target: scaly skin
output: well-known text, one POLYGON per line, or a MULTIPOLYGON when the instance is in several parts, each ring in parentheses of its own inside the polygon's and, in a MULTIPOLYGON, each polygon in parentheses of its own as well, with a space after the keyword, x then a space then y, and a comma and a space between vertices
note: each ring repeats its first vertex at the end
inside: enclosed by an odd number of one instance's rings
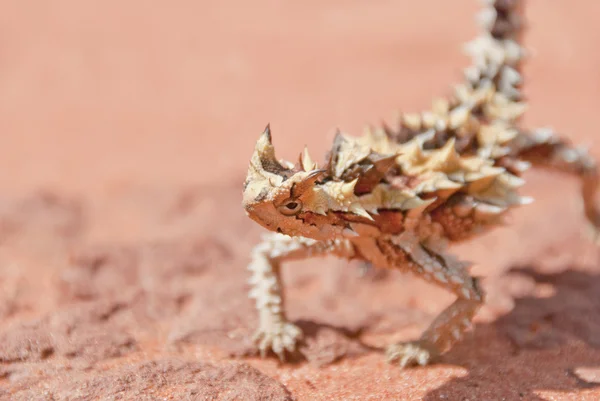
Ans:
POLYGON ((465 82, 457 86, 450 97, 435 100, 430 111, 400 115, 397 127, 368 128, 362 137, 352 137, 338 133, 322 169, 304 151, 296 164, 276 159, 269 125, 257 141, 244 185, 243 206, 249 217, 273 233, 254 249, 249 268, 252 272, 250 296, 256 300, 260 323, 254 339, 262 355, 272 350, 283 361, 287 352, 295 352, 302 331, 286 319, 280 264, 290 260, 332 255, 386 269, 397 269, 414 274, 455 294, 457 300, 441 313, 417 340, 388 346, 387 360, 403 366, 431 364, 462 337, 486 297, 477 279, 470 275, 467 264, 456 259, 448 251, 448 245, 473 238, 501 224, 503 216, 515 207, 530 203, 532 199, 518 195, 517 189, 525 182, 520 176, 532 165, 574 174, 582 179, 582 197, 585 215, 595 232, 600 232, 600 214, 595 200, 598 184, 596 161, 550 130, 521 128, 518 123, 526 107, 521 90, 520 66, 525 53, 518 42, 523 25, 518 11, 523 2, 516 0, 484 0, 484 11, 479 18, 485 31, 466 47, 474 61, 465 71, 465 82))

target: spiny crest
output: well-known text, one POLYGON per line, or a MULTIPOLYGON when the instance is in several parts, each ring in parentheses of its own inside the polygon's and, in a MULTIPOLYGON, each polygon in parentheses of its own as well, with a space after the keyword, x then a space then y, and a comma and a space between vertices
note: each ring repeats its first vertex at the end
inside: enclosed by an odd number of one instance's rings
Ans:
POLYGON ((525 49, 512 39, 496 39, 490 33, 486 33, 479 36, 465 45, 464 48, 467 54, 471 56, 473 63, 473 67, 465 72, 468 78, 472 78, 476 76, 483 76, 491 78, 499 74, 501 69, 505 66, 516 66, 526 55, 525 49))
MULTIPOLYGON (((369 205, 379 202, 381 208, 389 207, 390 201, 380 197, 384 187, 390 195, 395 208, 402 209, 403 201, 412 197, 420 199, 419 194, 442 198, 446 198, 459 191, 464 192, 484 201, 508 206, 520 203, 522 199, 515 192, 517 187, 521 185, 521 180, 504 169, 494 165, 494 160, 480 155, 461 155, 456 151, 456 138, 451 138, 439 149, 425 149, 423 145, 435 135, 435 131, 431 130, 416 136, 410 141, 400 144, 394 142, 381 130, 369 129, 362 137, 342 136, 332 151, 341 153, 330 158, 338 163, 333 169, 338 177, 343 177, 357 165, 365 161, 374 154, 387 155, 386 160, 393 160, 399 171, 390 178, 412 178, 413 184, 404 186, 398 191, 391 187, 386 187, 385 174, 381 176, 381 183, 374 185, 369 195, 360 199, 367 211, 372 209, 369 205), (345 156, 343 152, 353 152, 345 156)), ((512 139, 515 134, 499 124, 488 126, 478 134, 480 142, 487 143, 496 153, 502 150, 496 146, 512 139)))
POLYGON ((411 136, 414 137, 418 133, 430 130, 440 131, 451 130, 456 131, 458 136, 463 136, 471 134, 477 130, 479 122, 472 114, 473 104, 468 102, 458 103, 448 99, 442 98, 438 98, 433 101, 431 110, 418 113, 401 113, 400 120, 401 127, 406 128, 416 134, 411 136))
POLYGON ((386 127, 384 131, 390 139, 397 143, 406 144, 415 138, 428 132, 433 131, 425 142, 423 148, 432 149, 443 147, 451 138, 455 138, 455 146, 459 154, 475 153, 485 158, 497 158, 507 151, 506 145, 517 133, 509 126, 524 113, 527 105, 523 102, 512 101, 497 91, 495 85, 488 81, 474 87, 465 84, 456 86, 452 97, 435 99, 432 104, 431 110, 419 113, 402 113, 399 117, 399 131, 394 132, 386 127))
POLYGON ((270 126, 267 126, 257 141, 250 163, 244 186, 245 197, 259 200, 269 194, 274 198, 283 193, 289 193, 293 187, 298 192, 305 190, 312 185, 325 174, 325 170, 318 170, 310 158, 307 153, 301 158, 301 162, 304 167, 314 167, 316 168, 299 168, 286 161, 277 159, 271 137, 270 126))
POLYGON ((270 130, 268 126, 257 142, 251 161, 246 181, 246 196, 260 200, 260 194, 270 194, 264 197, 267 201, 273 201, 280 197, 290 197, 301 202, 303 211, 324 215, 331 211, 348 212, 372 220, 372 216, 381 208, 403 210, 423 208, 434 200, 421 200, 416 193, 408 188, 393 188, 385 179, 392 169, 397 167, 398 145, 390 141, 382 131, 368 131, 366 136, 356 138, 337 133, 326 167, 320 171, 306 149, 302 152, 296 165, 292 166, 287 162, 277 160, 271 140, 270 130))
POLYGON ((489 121, 501 120, 508 122, 513 122, 523 115, 528 105, 524 102, 515 100, 505 93, 510 90, 516 90, 511 82, 510 89, 500 90, 491 82, 486 80, 479 83, 476 87, 462 84, 454 87, 454 96, 456 100, 462 104, 470 104, 472 109, 476 108, 481 110, 482 117, 489 121))
POLYGON ((274 149, 271 138, 270 126, 268 124, 255 145, 254 153, 251 158, 250 163, 245 182, 245 188, 249 185, 260 187, 277 187, 283 182, 285 177, 289 174, 289 169, 283 166, 276 158, 274 149))

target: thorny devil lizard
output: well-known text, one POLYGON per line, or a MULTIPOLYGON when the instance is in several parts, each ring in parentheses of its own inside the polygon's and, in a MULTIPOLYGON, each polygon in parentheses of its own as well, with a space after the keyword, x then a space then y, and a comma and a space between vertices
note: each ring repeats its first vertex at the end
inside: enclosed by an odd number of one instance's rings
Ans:
POLYGON ((334 255, 351 260, 358 259, 377 267, 398 269, 413 273, 454 293, 457 299, 435 319, 418 340, 390 345, 386 352, 388 360, 402 366, 430 364, 461 338, 484 300, 484 293, 478 279, 469 274, 468 265, 446 252, 448 245, 474 237, 502 223, 502 218, 511 208, 532 202, 531 198, 519 196, 517 190, 524 182, 520 175, 532 165, 575 174, 582 179, 582 197, 585 215, 593 229, 600 230, 600 213, 594 202, 598 179, 595 160, 547 128, 528 130, 519 126, 518 121, 526 107, 521 89, 522 77, 519 67, 526 53, 519 41, 523 25, 520 0, 483 0, 484 7, 478 18, 484 32, 466 46, 473 62, 464 72, 465 81, 455 87, 450 97, 434 100, 431 111, 401 114, 397 127, 368 128, 362 137, 353 137, 338 132, 323 168, 319 168, 305 149, 296 164, 276 159, 269 125, 257 141, 244 185, 243 205, 248 216, 272 232, 253 251, 249 268, 252 272, 250 296, 255 299, 260 321, 254 340, 263 356, 271 350, 284 361, 286 351, 293 352, 302 337, 301 330, 286 319, 280 270, 281 263, 289 260, 328 255, 334 255))

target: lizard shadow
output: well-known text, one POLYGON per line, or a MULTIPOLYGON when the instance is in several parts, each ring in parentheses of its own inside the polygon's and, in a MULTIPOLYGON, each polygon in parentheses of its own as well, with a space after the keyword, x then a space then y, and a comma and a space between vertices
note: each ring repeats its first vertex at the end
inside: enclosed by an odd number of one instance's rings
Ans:
POLYGON ((549 285, 553 287, 553 294, 543 298, 531 296, 516 298, 514 308, 507 314, 490 323, 478 324, 471 336, 460 343, 443 356, 442 363, 465 367, 468 372, 466 376, 455 378, 427 394, 424 400, 456 399, 461 401, 466 393, 471 400, 495 399, 510 400, 543 400, 535 391, 571 392, 600 385, 600 381, 590 383, 578 375, 578 368, 600 368, 600 276, 579 270, 569 270, 555 274, 542 274, 528 267, 510 269, 509 274, 519 274, 533 279, 537 285, 549 285))
POLYGON ((380 349, 365 343, 360 339, 368 325, 361 326, 353 329, 320 322, 308 319, 299 319, 292 322, 302 329, 303 337, 298 344, 298 349, 292 353, 287 353, 286 360, 286 364, 299 365, 307 362, 317 366, 323 366, 335 364, 344 359, 349 359, 358 358, 373 351, 380 351, 380 349))

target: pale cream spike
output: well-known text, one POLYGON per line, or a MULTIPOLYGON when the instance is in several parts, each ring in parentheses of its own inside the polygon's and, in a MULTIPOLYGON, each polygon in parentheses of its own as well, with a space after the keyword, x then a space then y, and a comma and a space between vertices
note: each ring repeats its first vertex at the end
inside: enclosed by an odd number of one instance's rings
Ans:
POLYGON ((319 205, 317 206, 315 206, 312 211, 316 213, 317 214, 325 216, 327 215, 327 210, 328 210, 327 206, 323 206, 319 205))
POLYGON ((419 193, 430 193, 435 192, 439 193, 445 197, 449 196, 463 186, 459 183, 451 180, 443 173, 439 173, 426 180, 422 182, 416 186, 415 191, 419 193))
POLYGON ((341 177, 345 170, 354 164, 359 162, 368 156, 371 150, 368 144, 360 142, 360 138, 356 138, 341 134, 340 134, 342 141, 337 153, 338 159, 334 169, 334 175, 337 177, 341 177))
POLYGON ((279 159, 281 160, 278 160, 279 164, 288 169, 292 169, 296 166, 293 165, 295 164, 291 162, 283 159, 279 159))
POLYGON ((492 102, 485 105, 485 113, 495 118, 511 121, 516 119, 522 115, 526 110, 528 106, 525 102, 513 102, 503 95, 499 93, 496 93, 492 102))
POLYGON ((424 126, 424 128, 429 129, 434 128, 439 118, 436 115, 429 111, 424 111, 426 112, 422 112, 421 117, 422 122, 424 126))
POLYGON ((514 175, 510 174, 507 173, 500 176, 498 178, 502 184, 512 188, 517 188, 522 186, 525 184, 525 180, 521 178, 514 175))
POLYGON ((308 149, 306 146, 302 154, 302 164, 304 171, 309 171, 316 170, 318 167, 317 163, 313 162, 313 161, 309 154, 308 149))
POLYGON ((456 138, 452 137, 445 143, 443 147, 436 151, 432 152, 427 164, 429 165, 432 171, 439 170, 447 171, 451 169, 455 169, 460 162, 460 155, 456 152, 455 145, 455 139, 456 138))
POLYGON ((481 73, 479 69, 475 66, 471 66, 467 68, 465 68, 464 73, 466 80, 472 82, 476 82, 480 79, 481 73))
POLYGON ((462 84, 456 84, 454 88, 454 93, 457 99, 461 102, 465 102, 471 98, 472 94, 472 92, 466 85, 462 84))
POLYGON ((484 9, 480 11, 476 17, 477 22, 486 30, 490 31, 497 17, 497 13, 494 7, 490 7, 484 9))
POLYGON ((518 134, 517 130, 513 128, 508 128, 507 123, 498 121, 490 125, 485 125, 481 127, 477 135, 478 141, 482 146, 492 146, 498 144, 503 144, 508 142, 515 138, 518 134))
POLYGON ((449 127, 454 130, 466 124, 471 115, 471 108, 466 104, 458 107, 451 111, 449 115, 449 127))
POLYGON ((448 100, 444 98, 435 98, 432 103, 432 111, 436 114, 442 116, 446 115, 448 114, 450 110, 450 106, 448 100))
POLYGON ((435 137, 435 130, 430 129, 416 136, 415 139, 421 149, 423 148, 425 142, 429 141, 435 137))
POLYGON ((510 66, 504 66, 501 72, 500 81, 507 85, 514 86, 520 84, 522 80, 521 74, 514 68, 510 66))
POLYGON ((498 178, 498 176, 504 172, 504 168, 498 168, 493 171, 488 173, 481 178, 475 181, 469 183, 468 188, 468 193, 479 193, 484 191, 490 187, 498 178))
POLYGON ((431 204, 436 201, 436 198, 426 199, 425 200, 416 196, 407 200, 402 203, 401 208, 403 210, 411 210, 415 209, 419 210, 423 210, 431 204))
POLYGON ((342 183, 340 187, 340 192, 344 199, 351 199, 355 198, 354 192, 356 184, 357 184, 358 180, 358 178, 346 183, 342 183))
POLYGON ((532 167, 531 163, 526 161, 516 161, 514 164, 514 168, 518 171, 522 173, 526 171, 532 167))
POLYGON ((477 172, 467 172, 463 173, 462 177, 465 183, 473 183, 484 179, 486 176, 483 172, 479 171, 477 172))
POLYGON ((404 209, 419 206, 422 201, 414 192, 406 190, 396 189, 392 189, 386 184, 380 184, 375 187, 371 193, 359 197, 360 202, 366 210, 373 214, 376 214, 379 207, 404 210, 404 209), (416 202, 409 202, 414 199, 416 202))
POLYGON ((413 219, 422 214, 430 204, 435 202, 438 198, 430 198, 432 199, 424 200, 423 203, 419 206, 408 209, 407 216, 408 217, 413 219))
POLYGON ((505 207, 497 206, 485 203, 481 203, 474 207, 474 219, 477 221, 485 221, 490 220, 496 218, 508 209, 505 207))
POLYGON ((403 124, 413 131, 417 131, 421 129, 421 117, 419 114, 415 113, 404 113, 402 116, 402 120, 403 124))
POLYGON ((536 200, 532 197, 530 196, 520 196, 517 202, 518 202, 519 205, 527 205, 532 203, 536 200))
POLYGON ((495 147, 489 152, 489 157, 496 159, 507 155, 511 153, 511 149, 508 147, 495 147))
POLYGON ((439 179, 434 182, 435 189, 438 190, 449 190, 451 189, 456 190, 462 187, 463 186, 459 183, 449 180, 448 179, 444 177, 443 179, 439 179))
POLYGON ((372 217, 360 203, 354 203, 349 207, 349 211, 355 214, 366 218, 372 221, 374 221, 373 217, 372 217))

